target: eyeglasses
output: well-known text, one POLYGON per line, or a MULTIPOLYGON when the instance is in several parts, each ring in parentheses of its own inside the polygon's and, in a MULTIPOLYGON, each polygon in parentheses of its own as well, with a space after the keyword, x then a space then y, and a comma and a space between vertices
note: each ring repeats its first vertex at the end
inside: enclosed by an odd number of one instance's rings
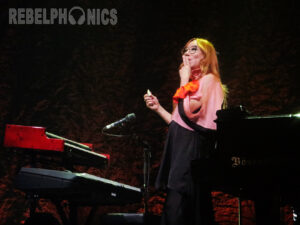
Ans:
POLYGON ((181 54, 183 55, 188 52, 188 53, 193 54, 194 54, 198 51, 198 47, 196 46, 192 46, 189 48, 185 48, 181 50, 181 54))

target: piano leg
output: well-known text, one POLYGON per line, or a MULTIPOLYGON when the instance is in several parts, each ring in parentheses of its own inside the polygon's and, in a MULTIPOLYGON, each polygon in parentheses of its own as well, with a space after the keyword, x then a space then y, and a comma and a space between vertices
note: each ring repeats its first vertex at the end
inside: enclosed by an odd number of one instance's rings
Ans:
POLYGON ((37 203, 38 199, 33 197, 29 199, 30 203, 30 217, 32 217, 36 214, 35 213, 37 207, 37 203))
POLYGON ((237 197, 238 203, 238 225, 242 225, 242 211, 241 202, 241 198, 239 197, 237 197))
POLYGON ((69 225, 70 223, 70 222, 67 217, 62 205, 63 203, 61 201, 53 200, 53 202, 55 205, 58 213, 62 221, 63 225, 69 225))
POLYGON ((210 186, 203 183, 204 184, 196 184, 195 197, 196 201, 195 204, 195 208, 197 211, 195 220, 196 220, 195 224, 199 224, 212 225, 216 224, 215 220, 214 219, 214 214, 212 201, 211 190, 210 186))
POLYGON ((69 217, 70 215, 69 219, 70 217, 70 224, 73 225, 78 225, 78 216, 77 211, 78 207, 74 204, 70 203, 70 212, 69 217))
POLYGON ((254 200, 256 217, 256 225, 264 225, 269 224, 276 225, 280 225, 280 196, 278 191, 274 189, 271 188, 264 191, 257 193, 254 200))
POLYGON ((92 224, 92 221, 98 209, 99 208, 95 206, 93 207, 92 207, 87 219, 85 225, 89 225, 92 224))

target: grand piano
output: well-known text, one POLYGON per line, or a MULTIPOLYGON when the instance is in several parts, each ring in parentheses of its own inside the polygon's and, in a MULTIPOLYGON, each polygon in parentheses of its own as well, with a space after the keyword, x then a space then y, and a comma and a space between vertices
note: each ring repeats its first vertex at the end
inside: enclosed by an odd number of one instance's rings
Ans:
MULTIPOLYGON (((216 145, 209 157, 196 160, 192 162, 192 171, 194 179, 197 184, 203 184, 211 186, 212 190, 222 191, 236 196, 240 199, 251 199, 255 201, 256 217, 256 224, 280 224, 279 207, 284 204, 292 204, 295 210, 299 208, 300 197, 299 193, 300 187, 299 174, 300 176, 300 149, 299 145, 300 137, 300 114, 292 114, 265 116, 252 116, 242 107, 217 111, 217 120, 216 145)), ((241 224, 241 215, 239 215, 241 224)))

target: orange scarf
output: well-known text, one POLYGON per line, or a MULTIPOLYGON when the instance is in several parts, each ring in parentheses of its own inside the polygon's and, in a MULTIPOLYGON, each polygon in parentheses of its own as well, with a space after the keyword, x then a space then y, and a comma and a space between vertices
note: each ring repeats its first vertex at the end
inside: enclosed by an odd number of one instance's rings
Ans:
POLYGON ((177 89, 177 90, 173 97, 173 102, 177 104, 179 99, 184 99, 189 93, 193 93, 197 91, 199 87, 199 80, 193 80, 185 85, 177 89))

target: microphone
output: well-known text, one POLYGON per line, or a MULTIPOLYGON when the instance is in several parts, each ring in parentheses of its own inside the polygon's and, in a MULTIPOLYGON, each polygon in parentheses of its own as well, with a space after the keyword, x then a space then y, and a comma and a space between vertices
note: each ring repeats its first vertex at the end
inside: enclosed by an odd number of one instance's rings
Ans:
POLYGON ((125 115, 127 116, 123 118, 104 127, 103 130, 108 130, 115 127, 122 125, 123 123, 131 121, 135 119, 136 117, 134 113, 129 113, 131 114, 125 115))

